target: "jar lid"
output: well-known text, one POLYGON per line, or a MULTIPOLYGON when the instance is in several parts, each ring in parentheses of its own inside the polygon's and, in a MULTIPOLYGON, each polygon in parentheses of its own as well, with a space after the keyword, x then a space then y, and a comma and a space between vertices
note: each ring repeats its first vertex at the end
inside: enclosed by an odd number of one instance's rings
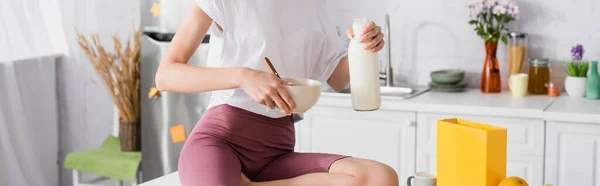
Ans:
POLYGON ((548 58, 532 58, 529 60, 529 64, 532 66, 548 66, 550 61, 548 58))
POLYGON ((517 32, 511 32, 507 34, 510 38, 525 38, 527 35, 528 34, 517 32))

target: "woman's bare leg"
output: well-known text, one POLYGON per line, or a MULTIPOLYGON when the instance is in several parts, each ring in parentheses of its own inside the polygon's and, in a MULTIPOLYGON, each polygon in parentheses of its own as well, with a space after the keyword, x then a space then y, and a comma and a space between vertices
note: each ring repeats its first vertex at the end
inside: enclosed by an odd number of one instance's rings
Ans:
POLYGON ((398 177, 396 172, 390 167, 384 164, 374 161, 356 158, 344 158, 333 163, 330 168, 329 173, 313 173, 300 176, 294 178, 264 182, 251 182, 242 175, 242 180, 246 179, 248 181, 242 181, 242 186, 339 186, 398 186, 398 177))

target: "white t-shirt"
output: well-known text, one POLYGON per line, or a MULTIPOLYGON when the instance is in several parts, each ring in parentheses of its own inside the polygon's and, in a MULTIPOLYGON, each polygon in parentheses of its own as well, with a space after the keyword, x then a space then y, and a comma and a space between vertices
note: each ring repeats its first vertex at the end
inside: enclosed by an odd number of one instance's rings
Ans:
MULTIPOLYGON (((320 0, 195 0, 199 7, 217 23, 222 27, 222 32, 213 24, 209 31, 211 35, 209 53, 207 58, 209 67, 246 67, 269 72, 263 61, 264 57, 269 58, 282 78, 306 78, 318 80, 324 83, 330 77, 340 60, 347 55, 347 49, 341 43, 334 24, 328 17, 325 1, 320 0)), ((285 117, 284 113, 278 109, 271 110, 267 107, 258 103, 241 89, 213 91, 209 107, 223 104, 227 104, 269 117, 274 118, 285 117)))

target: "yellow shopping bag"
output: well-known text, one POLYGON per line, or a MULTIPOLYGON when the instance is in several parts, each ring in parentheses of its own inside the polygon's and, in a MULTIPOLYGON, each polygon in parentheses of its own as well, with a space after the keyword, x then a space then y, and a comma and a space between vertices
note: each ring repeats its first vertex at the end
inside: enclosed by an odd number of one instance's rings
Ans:
POLYGON ((437 156, 437 186, 497 186, 500 181, 506 177, 507 129, 485 124, 459 119, 452 118, 438 121, 437 156))

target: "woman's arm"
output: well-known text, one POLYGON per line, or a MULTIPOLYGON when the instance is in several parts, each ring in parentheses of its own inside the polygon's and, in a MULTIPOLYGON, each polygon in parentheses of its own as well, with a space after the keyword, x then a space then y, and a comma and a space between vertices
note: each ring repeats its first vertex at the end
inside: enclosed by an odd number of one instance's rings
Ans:
POLYGON ((342 90, 346 87, 349 82, 350 79, 349 74, 349 70, 348 57, 346 56, 341 59, 334 71, 330 77, 327 81, 327 82, 331 88, 338 92, 342 90))
MULTIPOLYGON (((364 50, 369 50, 373 52, 377 52, 381 50, 385 43, 383 40, 383 34, 381 31, 381 27, 377 26, 373 21, 367 25, 361 37, 361 42, 368 42, 364 50)), ((350 80, 349 71, 348 56, 342 58, 327 82, 334 90, 338 92, 342 90, 346 87, 350 80)), ((351 39, 355 36, 352 27, 347 29, 347 36, 351 39)))
POLYGON ((162 91, 189 92, 203 92, 228 89, 241 88, 256 101, 273 109, 276 106, 287 114, 291 114, 291 111, 296 108, 295 102, 283 86, 284 82, 271 73, 261 71, 243 67, 231 68, 219 68, 199 67, 186 64, 198 47, 213 21, 200 7, 193 3, 190 14, 179 29, 170 45, 167 53, 160 65, 156 74, 155 81, 157 88, 162 91))
POLYGON ((156 74, 155 81, 157 88, 162 91, 191 92, 203 92, 217 90, 237 88, 240 86, 240 78, 244 72, 250 70, 245 68, 213 68, 193 66, 186 64, 198 47, 208 30, 213 20, 202 10, 194 2, 189 14, 186 19, 178 30, 175 36, 170 44, 169 49, 162 61, 156 74))

